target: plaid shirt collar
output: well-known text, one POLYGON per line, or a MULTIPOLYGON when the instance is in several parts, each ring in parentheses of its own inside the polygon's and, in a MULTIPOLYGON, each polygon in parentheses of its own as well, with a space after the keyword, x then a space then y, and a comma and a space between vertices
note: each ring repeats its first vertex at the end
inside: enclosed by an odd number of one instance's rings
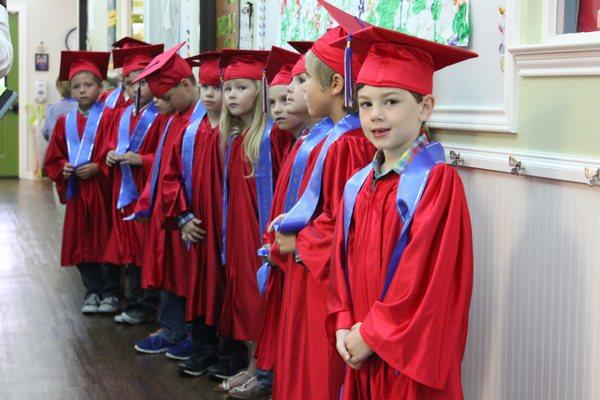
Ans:
POLYGON ((384 155, 382 150, 378 150, 375 155, 373 162, 374 176, 375 179, 379 179, 389 174, 389 173, 394 172, 400 175, 404 172, 408 165, 412 160, 423 148, 429 144, 429 140, 425 134, 421 134, 412 144, 410 148, 406 150, 397 162, 393 165, 391 169, 384 173, 381 170, 384 161, 384 155))

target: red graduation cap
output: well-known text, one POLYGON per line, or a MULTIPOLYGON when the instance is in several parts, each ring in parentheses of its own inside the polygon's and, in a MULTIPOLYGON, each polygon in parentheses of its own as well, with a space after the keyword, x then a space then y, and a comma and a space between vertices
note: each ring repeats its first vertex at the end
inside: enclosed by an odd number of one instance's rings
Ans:
POLYGON ((311 48, 314 42, 312 41, 288 41, 287 43, 293 48, 298 51, 302 55, 308 52, 311 48))
POLYGON ((310 41, 289 41, 288 44, 298 51, 302 55, 295 64, 292 68, 291 73, 292 77, 306 72, 305 56, 303 55, 310 50, 314 42, 310 41))
POLYGON ((131 72, 144 69, 152 60, 156 56, 164 51, 164 45, 162 44, 157 45, 137 46, 117 49, 113 50, 113 64, 114 68, 118 68, 123 67, 122 76, 128 76, 131 72))
POLYGON ((59 80, 70 80, 77 74, 81 72, 86 71, 91 73, 100 79, 106 79, 110 54, 110 52, 76 51, 61 51, 61 59, 59 80))
POLYGON ((220 59, 220 68, 224 69, 223 78, 224 81, 243 78, 244 79, 261 80, 263 75, 264 68, 270 52, 269 51, 253 50, 246 50, 226 49, 222 51, 220 59))
POLYGON ((221 82, 220 79, 221 77, 219 63, 221 55, 221 51, 207 51, 195 56, 190 57, 186 59, 193 67, 198 66, 199 68, 199 83, 203 85, 216 86, 220 86, 221 82))
POLYGON ((169 90, 178 85, 180 81, 192 75, 192 68, 177 52, 186 42, 182 42, 163 53, 155 57, 146 67, 132 82, 135 83, 145 79, 147 82, 150 90, 155 97, 163 97, 169 90))
MULTIPOLYGON (((363 62, 357 79, 357 83, 381 87, 392 87, 404 89, 424 95, 431 94, 433 90, 433 76, 434 72, 448 66, 471 58, 478 57, 476 53, 456 47, 441 44, 380 27, 372 26, 353 34, 352 41, 353 50, 363 62)), ((345 42, 339 41, 337 45, 342 48, 345 42)))
POLYGON ((297 53, 289 51, 280 47, 272 46, 270 54, 265 67, 266 79, 270 86, 283 85, 289 85, 292 80, 292 76, 291 72, 293 67, 301 56, 297 53))
POLYGON ((123 49, 135 47, 140 46, 147 46, 151 43, 147 43, 137 39, 127 36, 126 36, 112 44, 113 49, 123 49))

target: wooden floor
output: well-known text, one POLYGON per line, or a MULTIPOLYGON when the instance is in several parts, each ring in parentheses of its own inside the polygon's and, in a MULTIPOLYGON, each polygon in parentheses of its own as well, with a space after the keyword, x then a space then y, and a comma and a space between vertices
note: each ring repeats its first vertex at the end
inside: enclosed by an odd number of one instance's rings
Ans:
POLYGON ((61 210, 56 206, 50 182, 0 180, 0 399, 30 400, 35 399, 127 399, 220 399, 224 397, 213 392, 214 385, 205 378, 181 378, 176 371, 177 363, 166 359, 164 355, 138 355, 133 348, 135 341, 146 336, 155 327, 151 326, 132 327, 115 325, 111 317, 85 317, 79 311, 82 301, 83 288, 76 268, 59 268, 62 217, 61 210))

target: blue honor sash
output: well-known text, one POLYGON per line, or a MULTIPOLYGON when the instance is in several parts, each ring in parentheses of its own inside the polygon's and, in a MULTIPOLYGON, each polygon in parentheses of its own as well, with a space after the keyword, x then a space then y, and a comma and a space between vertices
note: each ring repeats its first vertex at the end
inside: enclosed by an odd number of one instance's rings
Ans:
POLYGON ((192 210, 192 173, 194 161, 195 145, 195 140, 199 126, 207 112, 201 102, 198 102, 192 116, 192 119, 185 131, 182 142, 182 173, 186 194, 186 198, 189 210, 192 210))
MULTIPOLYGON (((128 106, 123 113, 120 120, 118 132, 118 140, 116 154, 121 155, 129 151, 138 152, 150 128, 158 115, 158 110, 152 102, 143 112, 135 128, 133 133, 130 138, 130 128, 133 105, 128 106)), ((131 166, 126 164, 120 164, 121 174, 121 184, 116 208, 121 209, 140 197, 134 181, 131 166)))
MULTIPOLYGON (((408 233, 415 213, 427 183, 430 172, 435 165, 445 162, 444 149, 440 143, 435 142, 428 145, 418 153, 414 157, 400 177, 396 197, 396 203, 397 211, 403 223, 400 236, 395 246, 387 268, 385 283, 380 296, 380 301, 384 298, 394 276, 402 255, 408 243, 408 233)), ((349 230, 353 215, 356 198, 372 169, 372 165, 368 165, 353 176, 346 184, 343 197, 344 205, 344 247, 347 252, 349 230)), ((345 266, 346 276, 348 273, 347 266, 345 266)))
POLYGON ((121 95, 123 90, 121 86, 120 86, 116 88, 107 96, 107 97, 104 103, 105 106, 111 109, 115 108, 119 98, 121 95))
MULTIPOLYGON (((81 140, 79 140, 79 136, 77 122, 77 116, 78 110, 76 109, 68 114, 65 121, 66 137, 69 163, 73 166, 74 170, 81 166, 90 162, 95 139, 104 108, 103 103, 97 102, 91 107, 81 140)), ((78 186, 78 178, 73 173, 68 180, 67 189, 67 201, 77 194, 78 186)))

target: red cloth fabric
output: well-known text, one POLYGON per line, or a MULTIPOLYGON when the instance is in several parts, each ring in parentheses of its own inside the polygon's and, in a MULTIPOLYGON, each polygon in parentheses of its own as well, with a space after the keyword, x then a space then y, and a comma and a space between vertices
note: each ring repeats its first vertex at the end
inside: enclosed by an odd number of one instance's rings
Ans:
MULTIPOLYGON (((229 183, 228 222, 226 238, 226 289, 219 327, 219 334, 224 337, 237 340, 256 341, 259 336, 264 309, 264 298, 259 294, 256 276, 256 272, 262 262, 256 251, 262 244, 262 239, 259 233, 258 204, 255 180, 251 164, 246 155, 243 145, 243 135, 239 135, 231 141, 229 168, 229 183)), ((276 181, 283 156, 287 153, 294 138, 292 132, 282 131, 275 125, 272 129, 270 137, 272 149, 271 154, 274 181, 276 181)))
POLYGON ((462 399, 461 366, 467 335, 468 315, 472 284, 472 235, 468 208, 459 174, 448 165, 438 165, 432 170, 425 190, 412 222, 409 241, 385 298, 379 299, 385 280, 388 264, 403 225, 396 211, 397 174, 391 173, 374 183, 372 172, 357 196, 353 221, 350 228, 347 254, 343 249, 342 205, 339 211, 333 250, 328 306, 327 329, 330 340, 335 341, 335 330, 349 328, 356 322, 363 322, 360 331, 365 341, 374 351, 359 370, 347 369, 343 399, 391 399, 414 400, 462 399), (343 260, 347 262, 348 277, 344 271, 343 260))
MULTIPOLYGON (((273 399, 337 399, 344 374, 344 364, 331 344, 325 331, 326 299, 330 253, 337 206, 341 199, 346 181, 358 170, 372 161, 375 150, 359 128, 346 134, 333 143, 329 149, 324 163, 321 198, 315 214, 316 218, 297 235, 297 248, 304 265, 297 264, 292 256, 282 256, 275 244, 272 249, 271 254, 285 274, 279 324, 279 332, 275 365, 273 399)), ((324 140, 311 153, 301 187, 302 192, 305 188, 324 140)))
MULTIPOLYGON (((133 103, 132 99, 126 99, 125 95, 125 91, 123 90, 119 96, 117 100, 116 104, 114 108, 115 109, 125 108, 133 103)), ((99 101, 103 103, 105 103, 107 99, 110 95, 115 89, 110 89, 112 90, 107 90, 102 92, 99 97, 99 101)))
POLYGON ((109 60, 110 56, 110 52, 80 51, 62 51, 61 56, 59 80, 70 80, 79 73, 85 71, 89 72, 101 80, 106 79, 109 60))
MULTIPOLYGON (((166 219, 163 197, 173 198, 169 187, 164 188, 163 179, 170 164, 174 146, 179 146, 184 129, 187 125, 195 105, 193 103, 185 113, 175 115, 169 127, 163 147, 154 200, 148 228, 142 265, 142 287, 144 288, 168 290, 181 297, 185 297, 187 290, 185 259, 185 251, 180 232, 172 229, 166 229, 166 219)), ((144 205, 149 204, 149 183, 138 201, 138 205, 144 205)))
MULTIPOLYGON (((99 262, 103 261, 104 250, 108 240, 111 227, 110 220, 110 182, 102 172, 92 178, 85 180, 79 179, 78 188, 78 194, 67 201, 66 194, 68 180, 63 179, 63 168, 68 159, 65 123, 66 116, 62 115, 58 119, 49 143, 44 162, 44 169, 46 174, 54 183, 62 204, 66 204, 61 253, 61 266, 70 266, 85 262, 99 262)), ((105 109, 102 116, 95 139, 91 158, 91 162, 96 163, 100 166, 103 162, 100 150, 107 135, 112 116, 110 110, 105 109)), ((78 112, 77 117, 77 124, 80 140, 88 118, 78 112)))
MULTIPOLYGON (((148 224, 138 221, 124 221, 123 218, 133 213, 137 201, 125 206, 122 210, 116 209, 122 180, 121 169, 119 165, 110 168, 104 163, 103 168, 107 168, 112 187, 112 200, 110 208, 112 227, 104 255, 104 260, 109 263, 120 265, 132 264, 138 266, 142 265, 146 234, 148 224)), ((150 175, 155 151, 159 141, 163 126, 168 117, 158 115, 146 135, 138 152, 142 158, 143 165, 138 167, 131 167, 133 178, 139 193, 141 193, 150 175)), ((116 149, 118 140, 118 131, 124 107, 115 111, 112 120, 109 137, 101 153, 104 160, 108 151, 116 149)), ((131 115, 130 136, 134 131, 135 127, 139 121, 142 113, 135 116, 131 115)))
POLYGON ((600 0, 579 0, 579 7, 577 32, 592 32, 600 30, 599 23, 600 25, 600 0))
MULTIPOLYGON (((197 244, 192 244, 190 250, 185 252, 187 285, 186 294, 186 316, 189 321, 204 316, 206 324, 213 326, 218 324, 225 288, 225 273, 220 261, 221 251, 222 165, 218 125, 211 129, 209 118, 205 116, 198 129, 195 139, 192 184, 192 197, 193 203, 190 209, 187 203, 182 171, 182 148, 181 143, 173 147, 168 168, 165 172, 163 180, 163 205, 167 218, 172 219, 186 211, 192 212, 196 218, 202 221, 201 227, 206 231, 205 239, 197 244)), ((175 221, 167 225, 175 227, 175 221)))

